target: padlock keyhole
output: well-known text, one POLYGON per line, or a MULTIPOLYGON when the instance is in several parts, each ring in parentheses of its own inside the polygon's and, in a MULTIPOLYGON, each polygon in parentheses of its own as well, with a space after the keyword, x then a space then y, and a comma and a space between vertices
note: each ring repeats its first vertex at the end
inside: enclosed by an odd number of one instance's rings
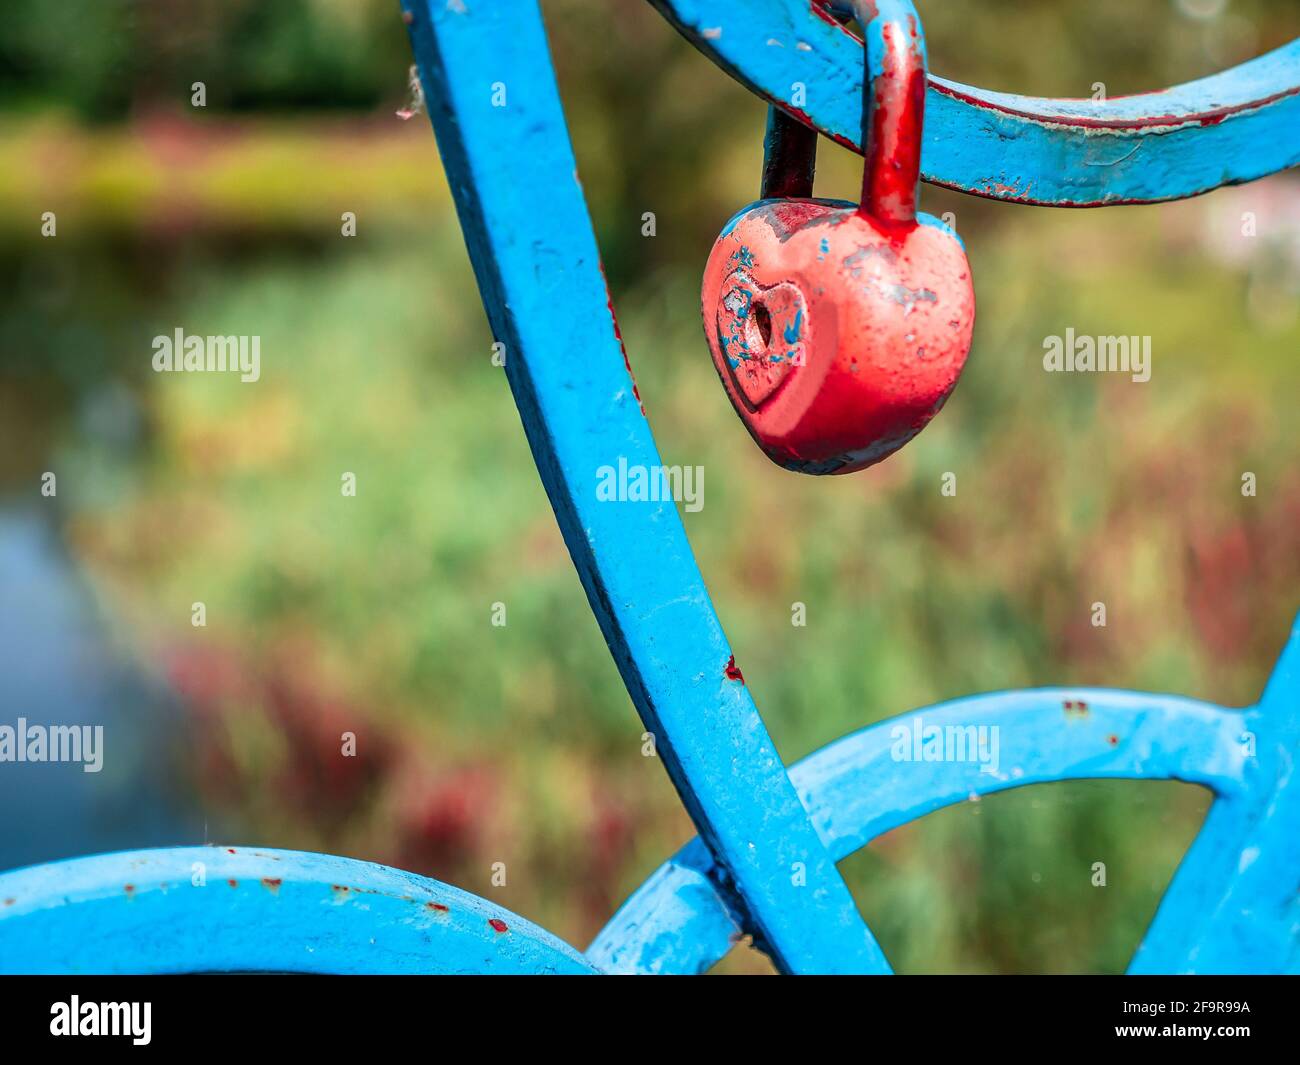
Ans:
POLYGON ((772 326, 771 315, 765 303, 757 301, 753 306, 752 311, 757 329, 764 349, 768 348, 771 342, 772 326))

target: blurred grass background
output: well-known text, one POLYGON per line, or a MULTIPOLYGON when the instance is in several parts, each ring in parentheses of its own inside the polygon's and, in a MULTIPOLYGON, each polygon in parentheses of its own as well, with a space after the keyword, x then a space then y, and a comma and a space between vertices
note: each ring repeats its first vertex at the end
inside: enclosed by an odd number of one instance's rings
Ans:
MULTIPOLYGON (((692 830, 657 760, 641 757, 641 728, 588 609, 538 480, 483 316, 426 117, 401 122, 411 56, 391 0, 10 0, 0 69, 0 499, 44 513, 91 581, 116 636, 184 705, 191 741, 179 766, 202 807, 246 842, 336 852, 411 868, 489 896, 580 945, 692 830), (262 381, 150 372, 153 336, 186 332, 261 335, 262 381), (38 497, 42 471, 59 472, 58 503, 38 497), (359 758, 338 758, 340 732, 357 733, 359 758), (58 239, 39 236, 45 210, 58 213, 58 239), (341 212, 357 212, 358 236, 340 236, 341 212), (206 82, 208 107, 190 107, 192 82, 206 82), (207 603, 207 628, 190 627, 193 601, 207 603), (342 472, 357 473, 357 498, 340 496, 342 472), (508 604, 508 626, 489 625, 494 601, 508 604), (506 862, 507 884, 492 884, 492 862, 506 862)), ((881 466, 850 478, 804 479, 767 464, 734 419, 707 355, 698 320, 699 270, 720 224, 757 193, 764 109, 640 3, 558 0, 544 4, 579 163, 636 378, 666 463, 704 465, 706 507, 683 518, 746 677, 787 762, 871 721, 967 692, 1046 684, 1098 684, 1180 692, 1235 705, 1255 700, 1296 608, 1300 507, 1294 405, 1300 374, 1300 188, 1292 174, 1173 206, 1070 212, 992 204, 925 188, 925 210, 955 213, 975 270, 979 314, 972 356, 955 398, 920 438, 881 466), (1042 338, 1065 331, 1153 336, 1152 381, 1042 373, 1042 338), (1107 603, 1107 627, 1090 626, 1092 602, 1107 603), (938 493, 944 471, 958 474, 956 498, 938 493), (1242 472, 1257 474, 1258 496, 1241 496, 1242 472), (1258 215, 1258 236, 1240 235, 1244 211, 1258 215), (790 626, 794 601, 807 604, 807 627, 790 626), (642 212, 656 212, 657 236, 641 236, 642 212)), ((899 971, 1121 971, 1206 807, 1205 795, 1184 785, 1076 782, 1006 794, 931 815, 843 863, 858 901, 899 971), (1108 887, 1091 886, 1094 861, 1107 863, 1108 887)), ((1300 35, 1300 11, 1289 1, 1021 2, 921 5, 935 71, 995 89, 1069 96, 1140 91, 1210 73, 1300 35)), ((817 194, 855 198, 861 160, 823 142, 817 194)), ((742 947, 721 968, 764 972, 766 960, 742 947)))

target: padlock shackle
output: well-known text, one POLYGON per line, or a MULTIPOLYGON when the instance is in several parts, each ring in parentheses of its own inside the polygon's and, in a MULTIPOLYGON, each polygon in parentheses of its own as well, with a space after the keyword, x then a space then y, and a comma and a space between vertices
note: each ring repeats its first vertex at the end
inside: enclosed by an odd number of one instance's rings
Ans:
POLYGON ((924 34, 912 0, 852 0, 853 12, 864 30, 865 56, 862 144, 865 162, 860 214, 889 225, 911 225, 915 223, 920 167, 927 71, 924 34))
POLYGON ((759 199, 786 198, 808 198, 813 196, 818 134, 816 130, 796 120, 774 105, 769 105, 764 145, 764 159, 759 199))

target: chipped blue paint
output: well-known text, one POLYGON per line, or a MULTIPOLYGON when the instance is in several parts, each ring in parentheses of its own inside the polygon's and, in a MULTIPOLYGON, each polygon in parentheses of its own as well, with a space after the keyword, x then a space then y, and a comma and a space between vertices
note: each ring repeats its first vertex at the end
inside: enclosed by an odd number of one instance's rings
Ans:
POLYGON ((917 218, 919 224, 932 226, 940 229, 952 237, 957 241, 964 251, 965 247, 964 241, 954 226, 952 226, 942 220, 919 211, 917 218))
MULTIPOLYGON (((931 76, 927 101, 921 176, 926 181, 986 197, 1026 203, 1078 206, 1169 200, 1198 194, 1223 185, 1245 182, 1300 163, 1300 40, 1225 72, 1164 91, 1104 100, 1058 100, 992 92, 931 76)), ((761 97, 846 146, 860 150, 863 63, 861 42, 806 0, 751 0, 740 6, 710 0, 651 0, 694 46, 761 97), (803 83, 807 103, 798 111, 787 100, 790 85, 803 83)))
POLYGON ((754 264, 754 260, 750 249, 746 246, 742 245, 737 251, 733 252, 731 259, 738 262, 744 267, 753 268, 754 264))
POLYGON ((747 213, 748 207, 739 210, 729 218, 722 228, 721 235, 725 237, 731 233, 741 219, 747 213))
MULTIPOLYGON (((630 694, 700 834, 654 873, 615 915, 584 956, 522 918, 434 880, 346 858, 244 848, 190 847, 74 859, 0 875, 0 972, 703 972, 747 934, 787 972, 888 972, 888 963, 855 908, 834 864, 885 832, 941 807, 1021 785, 1076 778, 1175 779, 1207 787, 1216 798, 1133 963, 1132 972, 1300 972, 1300 623, 1257 705, 1236 711, 1184 698, 1092 689, 1048 689, 973 696, 903 715, 841 739, 786 770, 738 673, 673 504, 598 505, 590 487, 599 466, 661 465, 617 334, 534 0, 404 0, 425 95, 490 323, 510 350, 506 371, 540 473, 584 588, 630 694), (509 78, 511 105, 492 108, 491 83, 509 78), (934 742, 954 745, 941 761, 926 760, 934 742)), ((986 196, 1069 205, 1176 198, 1292 165, 1300 152, 1294 87, 1300 43, 1208 80, 1127 101, 1045 101, 988 93, 932 78, 927 105, 925 177, 986 196)), ((743 9, 704 0, 655 0, 681 29, 732 73, 759 90, 801 79, 809 88, 809 122, 840 140, 856 143, 862 45, 794 0, 751 0, 743 9)), ((793 344, 803 325, 798 317, 783 333, 793 344)))
MULTIPOLYGON (((936 809, 1011 788, 1068 779, 1167 779, 1202 785, 1217 796, 1200 838, 1193 846, 1133 963, 1133 972, 1295 972, 1300 944, 1294 888, 1300 880, 1300 807, 1290 769, 1279 776, 1278 762, 1294 762, 1298 753, 1297 682, 1300 678, 1300 619, 1259 705, 1236 711, 1185 698, 1098 689, 1040 689, 967 697, 887 720, 839 740, 791 767, 790 774, 825 844, 838 862, 888 832, 936 809), (918 716, 938 727, 999 727, 1000 771, 990 774, 975 761, 907 762, 894 759, 895 730, 918 716), (1289 812, 1269 822, 1269 868, 1249 896, 1269 905, 1267 914, 1255 914, 1231 896, 1241 855, 1250 853, 1250 828, 1283 791, 1289 793, 1289 812), (1257 734, 1256 757, 1242 740, 1245 733, 1257 734), (1221 809, 1235 812, 1226 828, 1218 828, 1221 809)), ((745 930, 724 892, 708 889, 715 876, 708 850, 697 838, 683 847, 633 894, 588 949, 588 957, 603 969, 616 972, 691 973, 705 971, 727 953, 745 930)))
POLYGON ((796 309, 793 321, 783 329, 783 335, 784 339, 787 344, 797 344, 801 336, 802 320, 802 309, 796 309))
POLYGON ((404 871, 349 859, 301 852, 207 846, 135 851, 51 863, 0 875, 0 973, 151 973, 253 971, 419 974, 490 973, 590 973, 594 967, 573 949, 523 918, 459 889, 404 871))

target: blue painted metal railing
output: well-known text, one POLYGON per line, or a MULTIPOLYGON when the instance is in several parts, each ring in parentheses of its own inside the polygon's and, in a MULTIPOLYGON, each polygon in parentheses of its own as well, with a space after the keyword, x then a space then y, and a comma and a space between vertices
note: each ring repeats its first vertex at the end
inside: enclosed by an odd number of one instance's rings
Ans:
MULTIPOLYGON (((977 696, 923 709, 841 739, 786 770, 738 673, 673 502, 597 505, 595 470, 606 465, 660 465, 613 315, 535 0, 401 0, 432 120, 484 301, 535 458, 584 588, 627 687, 700 834, 644 882, 583 955, 518 916, 436 881, 346 858, 241 848, 179 848, 80 858, 0 875, 0 971, 140 972, 259 970, 339 972, 703 972, 747 932, 784 972, 889 972, 834 864, 884 832, 944 805, 1011 787, 1072 778, 1176 779, 1202 785, 1216 796, 1203 828, 1180 867, 1130 968, 1135 972, 1300 972, 1300 779, 1300 624, 1293 630, 1259 704, 1237 711, 1177 697, 1091 689, 1048 689, 977 696), (950 734, 997 728, 997 771, 986 760, 897 761, 893 746, 914 715, 950 734), (507 86, 508 106, 494 106, 494 83, 507 86)), ((922 167, 923 179, 982 196, 1065 207, 1178 199, 1300 163, 1300 41, 1240 67, 1164 93, 1096 102, 1017 98, 930 78, 922 167)), ((671 22, 726 71, 803 123, 859 151, 862 47, 822 5, 786 0, 652 0, 671 22), (782 94, 795 81, 807 86, 807 110, 790 108, 782 94)))

